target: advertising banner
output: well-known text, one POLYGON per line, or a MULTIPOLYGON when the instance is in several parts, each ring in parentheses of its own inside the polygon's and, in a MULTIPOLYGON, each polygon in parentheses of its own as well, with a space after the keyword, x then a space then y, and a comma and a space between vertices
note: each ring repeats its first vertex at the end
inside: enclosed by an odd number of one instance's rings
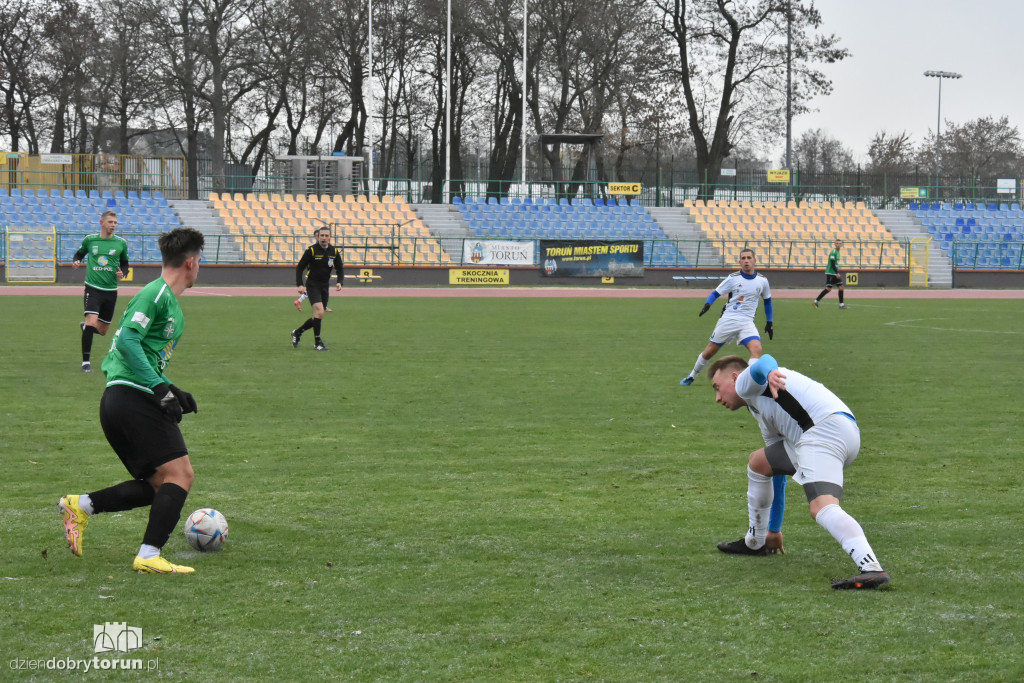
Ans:
POLYGON ((644 273, 644 245, 642 241, 555 240, 540 240, 541 271, 545 277, 642 277, 644 273))
POLYGON ((532 240, 520 241, 474 240, 470 239, 463 242, 463 263, 471 263, 475 265, 504 265, 531 266, 535 264, 534 244, 532 240))
POLYGON ((449 284, 454 285, 508 285, 510 282, 509 269, 485 268, 478 269, 456 268, 449 269, 449 284))

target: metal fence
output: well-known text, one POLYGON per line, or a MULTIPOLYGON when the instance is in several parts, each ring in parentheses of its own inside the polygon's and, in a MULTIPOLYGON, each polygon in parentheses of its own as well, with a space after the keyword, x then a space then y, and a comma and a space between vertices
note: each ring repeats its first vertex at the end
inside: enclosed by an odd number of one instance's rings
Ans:
MULTIPOLYGON (((645 267, 731 269, 741 248, 750 247, 756 251, 759 267, 777 269, 823 269, 831 246, 828 240, 696 240, 644 239, 645 267)), ((465 246, 487 238, 442 237, 438 238, 345 236, 341 240, 347 265, 438 267, 453 265, 477 265, 470 260, 464 260, 465 246)), ((243 235, 207 232, 203 261, 207 264, 258 265, 295 265, 310 242, 310 235, 243 235)), ((974 241, 952 241, 947 247, 933 241, 930 248, 950 257, 955 270, 1024 270, 1024 242, 974 241)), ((842 248, 843 270, 907 270, 910 266, 910 244, 891 241, 847 241, 842 248)), ((159 264, 158 232, 122 234, 129 241, 129 255, 132 263, 159 264)), ((52 243, 56 262, 68 264, 87 232, 57 229, 52 243)), ((0 226, 0 260, 8 261, 8 232, 25 230, 0 226)))
MULTIPOLYGON (((623 172, 628 177, 577 181, 554 181, 545 168, 529 169, 525 180, 486 179, 487 168, 481 177, 452 179, 437 189, 432 183, 434 168, 429 163, 400 170, 394 178, 359 178, 356 183, 366 194, 403 196, 411 203, 429 202, 436 197, 445 204, 453 197, 508 197, 603 198, 612 196, 634 198, 646 206, 677 206, 690 199, 712 199, 732 201, 821 201, 864 202, 871 208, 901 208, 911 201, 1018 203, 1024 200, 1024 179, 1012 178, 943 176, 937 180, 926 172, 872 173, 857 169, 845 172, 809 173, 793 170, 787 182, 769 182, 778 176, 765 169, 731 169, 733 175, 713 175, 690 169, 661 169, 652 174, 642 170, 623 172), (638 194, 609 195, 609 181, 639 185, 638 194)), ((103 154, 53 154, 32 156, 0 152, 0 191, 44 190, 48 192, 103 190, 130 192, 160 191, 169 199, 187 199, 186 158, 103 154)), ((226 162, 224 176, 213 175, 211 159, 198 159, 197 197, 206 198, 210 192, 250 193, 277 192, 287 185, 287 179, 273 175, 271 158, 256 172, 244 165, 226 162)))

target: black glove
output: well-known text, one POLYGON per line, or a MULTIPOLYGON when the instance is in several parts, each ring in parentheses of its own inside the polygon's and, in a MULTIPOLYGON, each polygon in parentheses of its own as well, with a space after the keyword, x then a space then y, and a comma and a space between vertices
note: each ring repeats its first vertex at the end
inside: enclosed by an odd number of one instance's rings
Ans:
POLYGON ((169 388, 174 395, 176 397, 182 408, 182 413, 198 413, 197 404, 193 396, 189 392, 184 391, 172 384, 169 388))
POLYGON ((710 308, 711 304, 705 302, 705 303, 699 314, 699 317, 704 315, 710 308))
POLYGON ((181 422, 183 410, 178 398, 172 390, 172 386, 166 383, 161 383, 152 388, 153 394, 161 409, 165 414, 174 419, 177 424, 181 422))
POLYGON ((764 330, 768 336, 770 340, 772 340, 774 331, 773 322, 767 321, 764 330))

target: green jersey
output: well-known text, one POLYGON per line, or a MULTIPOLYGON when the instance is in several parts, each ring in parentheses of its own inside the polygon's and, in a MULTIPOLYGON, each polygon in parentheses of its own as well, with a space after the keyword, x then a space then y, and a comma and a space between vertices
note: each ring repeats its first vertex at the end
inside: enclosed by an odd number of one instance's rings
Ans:
POLYGON ((162 277, 144 287, 131 301, 126 308, 112 342, 110 351, 103 362, 102 369, 107 379, 107 385, 127 385, 149 392, 150 388, 162 382, 171 383, 163 374, 170 361, 174 350, 185 329, 184 316, 174 293, 162 277))
POLYGON ((831 274, 836 275, 839 271, 839 265, 840 253, 838 249, 832 249, 828 258, 828 262, 826 270, 826 274, 831 274))
POLYGON ((86 257, 86 263, 87 267, 85 284, 96 289, 106 291, 116 291, 118 287, 117 271, 122 268, 126 274, 128 263, 128 253, 126 240, 114 234, 107 238, 102 237, 101 233, 86 235, 74 257, 76 261, 86 257))

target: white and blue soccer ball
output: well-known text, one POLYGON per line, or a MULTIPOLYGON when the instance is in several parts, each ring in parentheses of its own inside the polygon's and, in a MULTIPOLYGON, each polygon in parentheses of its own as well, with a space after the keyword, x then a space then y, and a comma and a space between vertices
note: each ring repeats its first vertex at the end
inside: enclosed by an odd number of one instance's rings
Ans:
POLYGON ((202 508, 193 512, 188 518, 184 526, 184 534, 187 541, 192 548, 204 552, 221 550, 227 540, 229 527, 226 518, 217 510, 210 508, 202 508))

